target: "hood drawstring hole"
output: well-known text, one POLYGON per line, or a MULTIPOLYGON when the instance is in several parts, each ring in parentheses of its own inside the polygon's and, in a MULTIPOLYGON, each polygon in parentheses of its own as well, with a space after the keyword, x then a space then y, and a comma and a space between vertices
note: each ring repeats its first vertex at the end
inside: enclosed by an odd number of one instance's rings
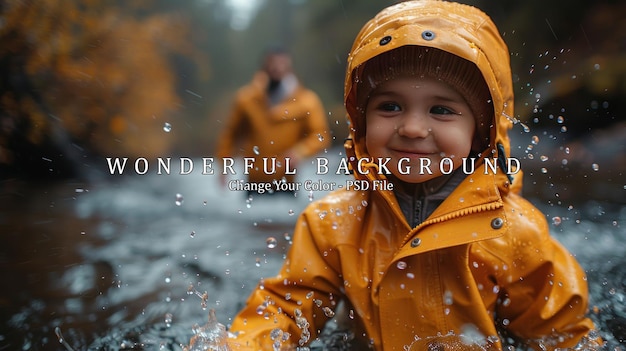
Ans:
POLYGON ((424 30, 421 35, 424 40, 430 41, 434 39, 435 37, 435 33, 429 30, 424 30))
POLYGON ((390 36, 386 36, 380 39, 379 43, 382 47, 382 45, 387 45, 392 39, 392 37, 390 36))

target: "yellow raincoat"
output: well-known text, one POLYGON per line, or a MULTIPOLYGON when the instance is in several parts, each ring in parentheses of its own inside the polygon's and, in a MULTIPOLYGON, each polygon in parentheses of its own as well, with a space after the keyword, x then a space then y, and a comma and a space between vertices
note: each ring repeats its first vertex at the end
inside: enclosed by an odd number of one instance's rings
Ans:
MULTIPOLYGON (((502 336, 516 338, 538 349, 540 343, 547 350, 573 346, 595 326, 586 316, 588 292, 584 272, 571 254, 550 236, 545 216, 519 195, 522 182, 520 171, 512 182, 502 170, 495 173, 478 171, 467 176, 424 222, 411 229, 392 191, 359 191, 339 190, 308 206, 297 222, 290 251, 279 274, 260 283, 229 328, 239 337, 229 340, 232 350, 271 350, 279 329, 292 337, 281 345, 296 345, 313 340, 331 318, 340 299, 349 305, 349 317, 355 324, 358 338, 365 338, 374 350, 501 350, 506 343, 502 336)), ((355 105, 356 86, 353 74, 359 65, 376 55, 403 45, 419 45, 439 48, 474 62, 480 69, 491 91, 495 113, 489 150, 482 154, 505 158, 509 151, 508 129, 512 126, 513 92, 507 47, 490 19, 480 11, 470 6, 438 1, 402 2, 384 10, 364 26, 358 35, 349 56, 345 87, 346 106, 353 129, 346 145, 347 157, 368 158, 364 137, 364 122, 355 105)), ((377 174, 374 165, 369 165, 371 172, 365 176, 355 172, 356 177, 372 181, 385 178, 377 174)))
POLYGON ((266 89, 269 79, 265 72, 257 72, 250 83, 237 92, 231 114, 218 142, 216 155, 220 158, 237 156, 255 158, 254 167, 249 171, 248 182, 269 182, 283 179, 290 182, 294 180, 294 175, 284 174, 296 172, 297 167, 296 160, 291 160, 290 164, 286 163, 284 157, 290 155, 300 159, 314 155, 330 145, 330 137, 324 108, 317 94, 298 83, 296 89, 275 105, 270 105, 269 98, 266 89), (263 164, 263 158, 268 158, 267 162, 263 164), (275 162, 270 159, 275 158, 275 162))

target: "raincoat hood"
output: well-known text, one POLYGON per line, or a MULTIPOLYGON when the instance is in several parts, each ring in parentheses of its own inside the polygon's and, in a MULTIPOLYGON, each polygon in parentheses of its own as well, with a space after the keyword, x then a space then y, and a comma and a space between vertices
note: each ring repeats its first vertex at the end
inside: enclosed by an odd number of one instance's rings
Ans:
POLYGON ((350 125, 350 133, 345 145, 348 156, 355 160, 367 158, 369 155, 365 146, 365 128, 364 115, 357 103, 357 89, 359 85, 361 68, 367 61, 379 55, 403 46, 412 45, 438 49, 457 56, 473 63, 477 66, 488 87, 493 105, 493 116, 489 136, 489 147, 481 156, 505 158, 509 155, 510 145, 507 133, 512 126, 513 106, 513 92, 508 49, 491 19, 481 10, 468 5, 435 0, 403 2, 385 9, 364 25, 355 40, 348 58, 344 89, 344 100, 350 125))

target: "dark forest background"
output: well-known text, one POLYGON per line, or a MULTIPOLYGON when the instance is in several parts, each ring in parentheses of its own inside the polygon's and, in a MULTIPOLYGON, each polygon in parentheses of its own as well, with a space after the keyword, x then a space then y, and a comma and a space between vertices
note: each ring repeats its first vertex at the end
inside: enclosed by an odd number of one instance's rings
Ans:
MULTIPOLYGON (((103 157, 212 156, 215 138, 225 121, 235 89, 247 82, 259 65, 261 54, 268 45, 283 44, 293 53, 296 71, 303 82, 318 93, 326 106, 336 145, 340 145, 346 132, 342 100, 345 63, 353 38, 364 23, 379 10, 395 1, 327 0, 276 0, 238 1, 216 0, 134 0, 116 1, 94 0, 54 0, 22 1, 11 0, 0 2, 0 179, 15 178, 35 179, 85 177, 105 171, 103 157)), ((542 151, 562 169, 564 161, 556 153, 567 154, 570 168, 577 162, 588 172, 599 164, 602 170, 624 164, 626 67, 626 3, 622 1, 571 0, 563 7, 563 2, 553 0, 499 1, 464 1, 482 9, 494 19, 510 48, 516 91, 516 118, 533 131, 521 140, 532 148, 531 135, 543 135, 542 140, 559 140, 552 150, 542 151)), ((530 163, 538 162, 531 149, 521 150, 530 163)), ((623 178, 622 168, 608 175, 623 178)))

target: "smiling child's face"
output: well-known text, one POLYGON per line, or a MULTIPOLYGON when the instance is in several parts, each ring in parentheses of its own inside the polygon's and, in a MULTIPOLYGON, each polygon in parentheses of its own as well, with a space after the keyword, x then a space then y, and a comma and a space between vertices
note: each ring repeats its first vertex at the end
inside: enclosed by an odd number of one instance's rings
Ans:
POLYGON ((368 152, 372 158, 390 158, 388 169, 400 180, 411 183, 420 183, 442 175, 439 165, 443 157, 452 159, 454 170, 462 165, 462 159, 469 156, 474 138, 475 122, 471 109, 463 97, 450 86, 434 78, 410 76, 403 76, 385 82, 377 86, 371 93, 366 106, 366 134, 365 139, 368 152), (411 174, 402 174, 397 162, 402 158, 407 158, 411 161, 400 165, 411 165, 411 174), (430 159, 430 169, 432 173, 420 172, 420 158, 430 159))

